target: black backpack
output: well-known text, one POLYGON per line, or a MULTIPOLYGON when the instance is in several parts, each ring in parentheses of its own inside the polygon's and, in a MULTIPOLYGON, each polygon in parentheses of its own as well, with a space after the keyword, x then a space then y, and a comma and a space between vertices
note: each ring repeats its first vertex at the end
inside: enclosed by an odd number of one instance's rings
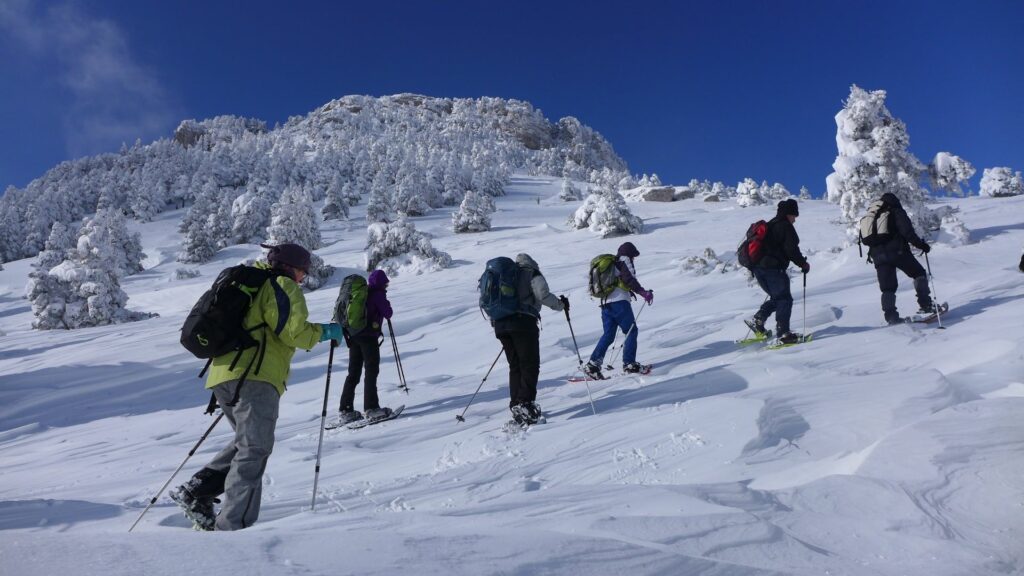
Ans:
POLYGON ((211 359, 233 351, 240 353, 244 350, 259 345, 249 332, 262 326, 251 327, 247 330, 243 326, 244 318, 257 292, 267 280, 281 273, 244 265, 238 265, 222 271, 209 290, 203 294, 187 316, 181 330, 180 343, 196 357, 202 359, 211 359))

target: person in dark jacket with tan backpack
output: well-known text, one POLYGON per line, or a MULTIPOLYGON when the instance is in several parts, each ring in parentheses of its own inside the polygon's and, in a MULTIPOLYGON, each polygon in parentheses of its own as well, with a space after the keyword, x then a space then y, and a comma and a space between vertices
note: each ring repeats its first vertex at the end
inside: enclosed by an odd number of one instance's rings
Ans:
POLYGON ((936 310, 930 294, 928 278, 924 268, 911 252, 910 244, 926 253, 930 252, 930 245, 918 236, 908 215, 897 196, 891 192, 881 195, 882 209, 889 212, 888 241, 869 248, 868 257, 875 267, 881 295, 881 305, 885 321, 890 325, 903 323, 896 306, 897 269, 912 278, 919 307, 918 314, 929 314, 936 310))
POLYGON ((799 215, 798 203, 794 198, 778 202, 776 216, 767 223, 767 231, 764 241, 764 256, 750 269, 759 285, 769 296, 752 318, 744 321, 757 336, 768 334, 764 323, 773 312, 776 317, 776 335, 782 344, 792 344, 802 341, 802 335, 793 333, 790 329, 790 320, 793 302, 787 269, 791 261, 800 267, 805 275, 810 271, 810 265, 799 249, 799 237, 793 224, 799 215))

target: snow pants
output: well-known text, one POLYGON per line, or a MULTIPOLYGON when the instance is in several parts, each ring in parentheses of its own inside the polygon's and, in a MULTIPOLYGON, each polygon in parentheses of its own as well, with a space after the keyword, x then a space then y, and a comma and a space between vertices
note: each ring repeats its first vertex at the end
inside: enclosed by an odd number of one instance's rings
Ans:
POLYGON ((780 336, 790 331, 790 321, 793 303, 793 299, 790 289, 790 279, 786 271, 772 268, 754 267, 752 272, 759 285, 769 297, 761 306, 755 316, 765 323, 773 312, 776 318, 776 334, 780 336))
POLYGON ((380 368, 380 353, 377 334, 370 332, 349 337, 349 360, 348 371, 341 396, 340 411, 353 411, 355 391, 365 365, 365 373, 363 399, 363 411, 380 408, 377 386, 377 381, 380 368))
POLYGON ((886 321, 896 321, 900 319, 896 305, 896 291, 898 287, 897 270, 901 271, 913 280, 918 304, 921 309, 929 309, 932 304, 926 271, 911 253, 908 251, 901 254, 891 263, 878 263, 876 258, 875 265, 879 285, 881 292, 881 305, 886 321))
POLYGON ((509 364, 509 377, 510 407, 536 400, 539 375, 539 330, 536 319, 523 315, 517 315, 517 318, 509 320, 499 320, 495 325, 495 335, 502 344, 506 358, 509 364))
POLYGON ((638 329, 635 325, 635 318, 629 301, 623 300, 602 305, 601 309, 603 329, 603 334, 590 357, 590 361, 598 365, 602 364, 608 348, 614 341, 617 330, 621 329, 626 336, 624 344, 622 360, 624 365, 636 362, 638 329))
POLYGON ((200 491, 201 495, 212 497, 219 495, 219 482, 223 481, 223 503, 215 523, 215 530, 237 530, 251 526, 256 522, 260 509, 263 474, 274 445, 276 424, 279 411, 280 395, 274 386, 266 382, 247 379, 242 386, 236 406, 229 406, 238 385, 238 380, 229 381, 215 386, 212 390, 226 418, 236 433, 234 439, 213 458, 196 476, 204 475, 204 485, 200 491))

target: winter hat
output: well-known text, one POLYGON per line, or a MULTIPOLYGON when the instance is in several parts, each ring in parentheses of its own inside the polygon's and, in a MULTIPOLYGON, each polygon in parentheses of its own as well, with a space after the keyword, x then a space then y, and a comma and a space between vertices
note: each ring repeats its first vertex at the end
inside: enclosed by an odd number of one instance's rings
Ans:
POLYGON ((378 269, 370 273, 368 280, 369 287, 377 289, 386 288, 389 283, 389 279, 384 271, 378 269))
POLYGON ((308 250, 297 244, 286 243, 273 246, 264 244, 260 244, 260 246, 269 250, 267 257, 267 261, 273 266, 284 265, 307 272, 311 264, 311 256, 308 250))
POLYGON ((619 246, 617 253, 618 256, 626 256, 630 258, 637 258, 640 254, 636 247, 630 242, 625 242, 619 246))
POLYGON ((880 200, 885 204, 889 206, 901 206, 901 203, 898 197, 894 193, 888 192, 881 196, 880 200))
POLYGON ((525 253, 521 253, 516 256, 515 261, 519 266, 535 270, 539 270, 539 265, 533 260, 531 256, 525 253))
POLYGON ((791 198, 778 202, 778 215, 788 215, 799 216, 799 210, 797 201, 791 198))

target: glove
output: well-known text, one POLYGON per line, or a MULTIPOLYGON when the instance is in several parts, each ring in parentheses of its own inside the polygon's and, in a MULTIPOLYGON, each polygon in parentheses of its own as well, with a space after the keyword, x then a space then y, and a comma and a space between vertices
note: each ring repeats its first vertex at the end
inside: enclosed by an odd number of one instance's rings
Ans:
POLYGON ((926 254, 930 252, 930 248, 931 249, 929 244, 925 242, 924 241, 920 247, 922 251, 926 254))
POLYGON ((645 301, 648 305, 652 305, 654 296, 653 290, 648 290, 640 293, 645 301))
POLYGON ((323 342, 327 340, 333 340, 337 342, 342 340, 342 331, 341 326, 337 323, 330 323, 326 324, 321 324, 322 331, 319 342, 323 342))
POLYGON ((809 273, 811 267, 809 262, 805 261, 803 265, 802 264, 801 269, 805 275, 806 274, 809 273))
POLYGON ((570 307, 570 305, 569 301, 567 297, 563 295, 562 295, 558 297, 563 306, 565 311, 569 311, 570 307))

